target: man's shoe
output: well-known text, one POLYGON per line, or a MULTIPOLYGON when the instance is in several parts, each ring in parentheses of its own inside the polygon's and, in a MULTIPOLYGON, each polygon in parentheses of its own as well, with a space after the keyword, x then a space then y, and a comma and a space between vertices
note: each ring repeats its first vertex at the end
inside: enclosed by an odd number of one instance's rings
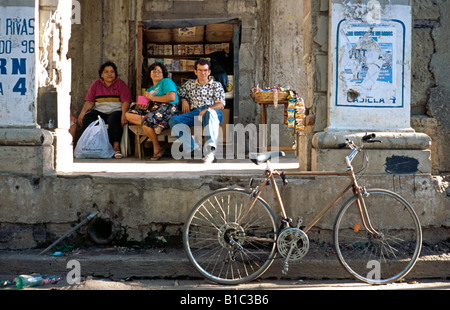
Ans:
POLYGON ((217 161, 215 154, 213 152, 209 152, 209 153, 205 155, 202 159, 203 163, 207 164, 216 163, 217 161))

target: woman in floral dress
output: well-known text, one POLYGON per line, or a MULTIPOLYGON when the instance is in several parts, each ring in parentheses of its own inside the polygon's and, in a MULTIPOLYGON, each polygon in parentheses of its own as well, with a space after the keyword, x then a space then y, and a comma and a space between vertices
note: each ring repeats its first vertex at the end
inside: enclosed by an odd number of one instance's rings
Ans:
POLYGON ((136 125, 141 125, 145 134, 151 139, 153 146, 153 156, 150 160, 158 160, 165 154, 165 149, 161 147, 156 136, 163 130, 170 127, 169 120, 174 116, 180 113, 178 106, 179 100, 176 84, 172 80, 168 78, 168 71, 165 65, 157 62, 149 66, 150 75, 153 85, 146 90, 145 97, 150 100, 149 104, 144 106, 138 105, 133 109, 129 110, 126 114, 128 121, 136 125))

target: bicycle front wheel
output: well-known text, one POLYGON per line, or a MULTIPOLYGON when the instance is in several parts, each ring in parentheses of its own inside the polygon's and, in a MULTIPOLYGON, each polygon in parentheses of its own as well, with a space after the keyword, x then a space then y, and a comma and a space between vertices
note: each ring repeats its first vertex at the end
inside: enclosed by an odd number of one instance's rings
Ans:
POLYGON ((419 257, 422 241, 422 233, 418 217, 409 203, 396 193, 381 189, 368 189, 363 198, 367 211, 368 217, 375 233, 367 231, 357 204, 358 200, 355 195, 347 201, 339 212, 334 225, 333 237, 337 254, 341 263, 353 276, 362 281, 371 284, 383 284, 393 282, 400 279, 410 272, 419 257))
POLYGON ((190 213, 184 226, 183 237, 184 248, 190 261, 201 274, 208 279, 220 284, 241 284, 252 280, 256 278, 269 268, 276 254, 277 221, 272 209, 263 199, 258 198, 252 207, 254 198, 250 191, 238 189, 222 189, 213 192, 201 199, 194 207, 190 213))

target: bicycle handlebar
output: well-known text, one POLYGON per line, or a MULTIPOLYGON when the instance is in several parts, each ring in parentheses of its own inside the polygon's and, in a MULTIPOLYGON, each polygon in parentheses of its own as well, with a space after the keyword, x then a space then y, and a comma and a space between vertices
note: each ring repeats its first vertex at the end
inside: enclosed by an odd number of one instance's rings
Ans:
MULTIPOLYGON (((362 137, 361 141, 367 143, 371 143, 380 142, 381 144, 381 140, 375 140, 376 134, 374 133, 370 133, 372 134, 367 134, 362 137)), ((347 146, 351 146, 350 147, 353 145, 353 141, 352 141, 348 139, 347 140, 345 143, 342 143, 338 144, 338 148, 343 148, 347 146)))
POLYGON ((376 137, 377 136, 373 133, 371 134, 367 134, 362 137, 362 141, 367 141, 376 137))
MULTIPOLYGON (((381 144, 381 140, 375 140, 376 135, 373 133, 371 134, 367 134, 362 137, 360 146, 355 145, 354 142, 348 139, 344 145, 347 146, 352 149, 352 152, 345 158, 347 165, 348 169, 351 170, 352 168, 351 163, 354 158, 363 148, 363 144, 365 143, 369 143, 380 142, 381 144)), ((341 146, 342 144, 338 145, 341 146)))
POLYGON ((376 137, 375 133, 371 133, 373 134, 370 134, 363 136, 362 141, 369 143, 380 142, 381 144, 381 140, 374 140, 375 136, 376 137))

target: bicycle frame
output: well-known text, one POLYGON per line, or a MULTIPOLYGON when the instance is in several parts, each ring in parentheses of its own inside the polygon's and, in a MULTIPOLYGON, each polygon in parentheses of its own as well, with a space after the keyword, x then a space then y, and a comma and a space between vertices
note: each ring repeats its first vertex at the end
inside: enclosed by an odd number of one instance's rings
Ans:
POLYGON ((249 159, 256 164, 266 164, 265 175, 260 177, 254 186, 252 180, 248 189, 230 187, 219 189, 201 198, 192 209, 183 228, 183 243, 189 259, 203 276, 220 284, 239 284, 256 279, 269 268, 278 253, 284 258, 283 275, 288 272, 290 262, 298 261, 309 251, 310 243, 307 234, 344 196, 346 201, 338 212, 334 222, 332 239, 336 253, 341 264, 353 277, 370 284, 389 283, 398 280, 410 272, 419 257, 422 241, 420 222, 415 211, 409 203, 397 193, 381 188, 367 188, 358 184, 360 172, 367 168, 368 156, 364 156, 363 166, 354 173, 352 161, 363 148, 363 142, 371 143, 380 141, 374 139, 376 134, 362 136, 360 147, 348 139, 338 147, 348 146, 352 151, 345 159, 347 166, 345 172, 329 171, 325 172, 292 170, 280 171, 270 168, 270 159, 285 155, 281 152, 250 154, 249 159), (286 185, 286 176, 345 176, 349 178, 341 191, 304 226, 302 219, 294 221, 288 217, 281 195, 276 179, 279 175, 286 185), (275 197, 279 208, 272 206, 260 196, 270 181, 274 192, 269 194, 275 197), (401 226, 395 227, 395 221, 397 217, 402 219, 401 226), (377 230, 372 226, 371 219, 376 225, 377 230), (350 189, 352 193, 346 194, 350 189))

